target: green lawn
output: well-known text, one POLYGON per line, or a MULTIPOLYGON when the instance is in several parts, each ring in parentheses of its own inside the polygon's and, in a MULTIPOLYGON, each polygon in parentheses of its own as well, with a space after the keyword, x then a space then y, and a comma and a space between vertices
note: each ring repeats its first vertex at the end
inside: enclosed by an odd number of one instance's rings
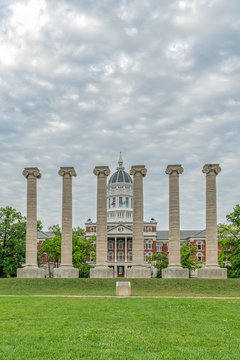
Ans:
MULTIPOLYGON (((215 296, 240 297, 240 279, 211 280, 205 279, 183 279, 179 280, 173 279, 131 279, 132 295, 147 296, 215 296)), ((16 294, 21 295, 39 294, 79 295, 115 295, 116 279, 21 279, 12 278, 8 279, 0 279, 0 294, 16 294)))
POLYGON ((63 298, 17 297, 0 297, 0 360, 7 360, 60 360, 75 360, 79 359, 104 360, 156 360, 160 359, 181 360, 239 360, 240 348, 240 300, 162 299, 130 298, 63 298))

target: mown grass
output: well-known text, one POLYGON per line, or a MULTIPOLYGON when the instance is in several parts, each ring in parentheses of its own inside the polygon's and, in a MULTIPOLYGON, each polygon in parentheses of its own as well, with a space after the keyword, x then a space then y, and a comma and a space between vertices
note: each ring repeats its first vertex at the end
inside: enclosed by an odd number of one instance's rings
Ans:
POLYGON ((159 359, 200 360, 239 360, 240 348, 240 321, 239 300, 162 299, 130 298, 64 298, 0 297, 0 360, 38 360, 44 359, 75 360, 79 359, 104 360, 154 360, 159 359))
MULTIPOLYGON (((204 279, 131 279, 132 295, 147 296, 215 296, 240 297, 240 279, 210 280, 204 279)), ((115 295, 116 279, 21 279, 11 278, 9 279, 0 279, 0 294, 19 295, 43 294, 54 295, 115 295)))

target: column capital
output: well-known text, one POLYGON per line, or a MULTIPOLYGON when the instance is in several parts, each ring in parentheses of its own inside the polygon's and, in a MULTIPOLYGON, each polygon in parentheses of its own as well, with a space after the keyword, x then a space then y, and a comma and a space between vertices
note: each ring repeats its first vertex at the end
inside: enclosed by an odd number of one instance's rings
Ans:
POLYGON ((110 170, 108 166, 96 166, 94 170, 93 171, 94 175, 99 176, 101 174, 106 175, 104 176, 108 176, 110 174, 110 170))
POLYGON ((205 164, 203 167, 202 172, 207 174, 214 173, 216 175, 218 175, 221 171, 221 166, 220 168, 219 164, 205 164))
POLYGON ((22 171, 22 175, 26 178, 27 178, 31 175, 39 179, 40 177, 41 179, 41 174, 39 169, 35 167, 36 168, 31 167, 33 168, 24 168, 23 173, 22 171))
POLYGON ((146 177, 147 172, 147 168, 146 170, 145 165, 133 165, 131 168, 130 173, 129 171, 130 175, 136 175, 138 173, 144 177, 145 175, 146 177))
POLYGON ((165 173, 169 175, 172 175, 173 173, 182 174, 184 170, 181 164, 176 164, 178 165, 168 165, 166 169, 165 173))
POLYGON ((58 174, 61 176, 67 175, 68 174, 70 176, 75 176, 77 175, 75 171, 74 167, 60 167, 60 171, 59 169, 58 174))

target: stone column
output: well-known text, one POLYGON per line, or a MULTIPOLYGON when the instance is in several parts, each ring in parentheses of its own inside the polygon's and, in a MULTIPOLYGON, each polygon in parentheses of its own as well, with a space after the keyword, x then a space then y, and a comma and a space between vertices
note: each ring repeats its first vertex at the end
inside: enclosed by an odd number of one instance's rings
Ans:
POLYGON ((144 227, 143 216, 143 177, 147 175, 147 170, 144 165, 138 165, 136 166, 132 166, 130 171, 130 175, 133 175, 134 179, 133 184, 133 241, 132 245, 133 261, 133 266, 127 270, 127 277, 132 278, 147 278, 151 277, 151 272, 150 268, 144 265, 144 236, 143 231, 144 227))
POLYGON ((72 266, 72 176, 76 176, 76 173, 73 167, 61 167, 58 174, 63 177, 62 188, 62 228, 61 251, 61 264, 59 268, 54 268, 54 277, 61 278, 79 278, 79 270, 72 266))
POLYGON ((96 166, 93 172, 97 177, 97 227, 96 250, 96 264, 95 268, 90 270, 90 277, 95 278, 113 278, 113 269, 109 268, 107 264, 107 195, 106 191, 107 183, 107 177, 110 173, 109 166, 96 166))
POLYGON ((40 172, 38 168, 25 168, 22 174, 27 180, 27 213, 26 236, 26 257, 24 267, 17 269, 17 278, 45 278, 45 270, 38 268, 37 261, 37 179, 41 178, 40 172))
POLYGON ((169 175, 169 247, 169 264, 167 269, 163 269, 162 274, 162 278, 189 278, 189 270, 181 268, 180 251, 180 218, 179 195, 179 174, 183 174, 183 169, 181 165, 168 165, 165 172, 169 175))
POLYGON ((204 268, 198 270, 198 278, 227 278, 227 269, 223 268, 219 268, 218 263, 218 249, 217 226, 217 211, 216 188, 216 176, 220 173, 221 169, 219 164, 205 164, 203 168, 202 172, 206 174, 206 263, 204 268))

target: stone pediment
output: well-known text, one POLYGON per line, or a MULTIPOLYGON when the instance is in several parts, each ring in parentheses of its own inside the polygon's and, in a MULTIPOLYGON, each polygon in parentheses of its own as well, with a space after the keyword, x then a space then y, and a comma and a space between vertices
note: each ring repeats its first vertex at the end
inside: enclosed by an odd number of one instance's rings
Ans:
POLYGON ((119 224, 108 230, 107 234, 110 235, 132 235, 132 229, 131 229, 128 227, 122 224, 119 224))

